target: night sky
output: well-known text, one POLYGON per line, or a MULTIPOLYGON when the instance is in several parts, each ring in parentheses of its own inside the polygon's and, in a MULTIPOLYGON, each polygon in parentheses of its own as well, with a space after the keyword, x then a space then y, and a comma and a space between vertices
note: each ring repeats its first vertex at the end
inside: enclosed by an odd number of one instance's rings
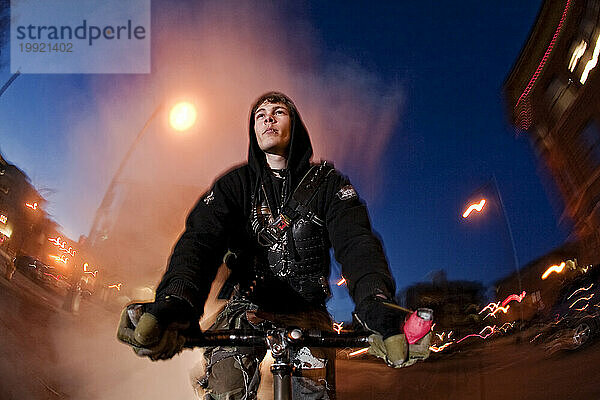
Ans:
MULTIPOLYGON (((155 44, 172 23, 194 26, 194 15, 225 15, 232 21, 242 21, 240 32, 250 28, 253 52, 249 56, 260 58, 263 47, 270 58, 268 73, 258 75, 241 97, 240 120, 244 122, 251 99, 269 89, 279 89, 302 101, 297 102, 311 132, 311 103, 318 103, 324 116, 333 120, 341 116, 329 112, 321 93, 298 89, 300 76, 312 75, 311 81, 329 85, 344 65, 353 70, 351 82, 345 82, 360 106, 362 96, 369 98, 369 107, 357 106, 352 114, 361 124, 362 146, 369 146, 370 139, 391 107, 396 117, 383 148, 366 167, 364 159, 349 157, 336 164, 352 181, 368 203, 373 225, 382 239, 399 289, 418 281, 428 280, 432 271, 444 269, 449 279, 479 280, 486 284, 514 270, 514 260, 506 220, 497 204, 465 221, 461 216, 469 200, 476 198, 481 186, 494 203, 498 201, 495 186, 488 184, 495 175, 514 237, 518 261, 521 266, 560 245, 567 237, 569 226, 558 224, 561 202, 552 188, 541 184, 546 173, 539 168, 526 134, 517 132, 509 124, 502 93, 503 84, 530 32, 540 7, 541 1, 477 2, 371 2, 367 5, 350 2, 309 2, 276 9, 273 4, 261 2, 218 12, 180 0, 152 6, 153 73, 147 76, 75 75, 21 75, 0 99, 0 149, 6 158, 29 174, 35 187, 56 189, 47 208, 73 239, 88 233, 94 213, 131 136, 117 140, 95 128, 81 128, 96 123, 106 127, 107 110, 119 107, 118 88, 149 86, 164 70, 164 48, 157 52, 155 44), (77 156, 81 141, 90 139, 89 146, 112 154, 114 161, 88 160, 95 167, 86 175, 85 158, 77 156), (391 106, 385 93, 401 94, 391 106), (277 62, 277 51, 270 51, 273 45, 283 53, 281 66, 277 62), (280 67, 287 78, 268 78, 277 74, 280 67), (271 18, 276 29, 264 23, 271 18), (94 114, 102 114, 103 119, 94 119, 94 114)), ((159 97, 159 88, 133 108, 129 131, 132 136, 152 110, 151 100, 159 97)), ((330 307, 337 318, 346 318, 351 307, 346 295, 338 289, 330 307)), ((182 39, 178 46, 194 47, 206 37, 206 26, 199 26, 198 35, 182 39)), ((0 84, 11 76, 8 64, 0 68, 0 84)), ((225 40, 243 40, 245 33, 232 33, 225 40)), ((231 160, 245 160, 245 151, 237 151, 231 160)), ((246 67, 242 64, 228 67, 230 72, 246 67)), ((208 182, 184 182, 206 188, 208 182)), ((229 97, 235 99, 237 93, 227 87, 229 97)), ((328 137, 327 130, 319 130, 321 136, 328 137)), ((210 44, 218 53, 219 43, 210 44)), ((170 66, 184 61, 172 59, 170 66)), ((210 23, 205 17, 199 25, 210 23)), ((210 95, 202 100, 209 105, 210 95)), ((133 96, 125 96, 131 105, 133 96)))

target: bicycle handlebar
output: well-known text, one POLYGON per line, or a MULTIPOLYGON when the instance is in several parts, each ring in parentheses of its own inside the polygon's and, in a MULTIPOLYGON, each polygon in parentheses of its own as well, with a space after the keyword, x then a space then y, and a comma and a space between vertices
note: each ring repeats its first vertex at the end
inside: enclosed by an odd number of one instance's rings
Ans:
POLYGON ((369 346, 369 336, 365 335, 358 335, 355 333, 342 333, 338 334, 331 332, 308 330, 304 330, 296 328, 290 328, 288 329, 280 329, 266 332, 243 330, 225 330, 209 331, 203 332, 201 336, 188 338, 186 340, 185 347, 191 348, 198 347, 227 346, 268 346, 267 338, 283 333, 287 345, 297 347, 362 347, 369 346))

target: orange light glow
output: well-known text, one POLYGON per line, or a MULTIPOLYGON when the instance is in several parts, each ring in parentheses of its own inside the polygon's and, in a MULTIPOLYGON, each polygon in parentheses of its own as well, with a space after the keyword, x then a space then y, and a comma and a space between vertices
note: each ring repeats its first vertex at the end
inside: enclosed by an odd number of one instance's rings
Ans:
POLYGON ((0 222, 5 224, 7 221, 7 217, 5 215, 1 214, 0 217, 0 222))
POLYGON ((75 249, 74 251, 72 247, 69 246, 67 249, 67 242, 63 240, 62 240, 60 236, 59 236, 55 238, 49 238, 47 239, 55 245, 55 246, 59 247, 60 250, 69 254, 72 256, 75 256, 75 249))
POLYGON ((587 304, 583 307, 578 309, 574 309, 577 311, 584 311, 589 305, 589 303, 585 303, 587 304))
POLYGON ((502 325, 498 330, 502 331, 506 333, 508 330, 509 329, 513 327, 515 322, 514 321, 512 322, 508 322, 502 325))
POLYGON ((582 300, 587 301, 588 301, 595 296, 594 295, 593 292, 590 296, 586 297, 582 297, 574 301, 569 307, 570 308, 571 308, 577 303, 582 300))
POLYGON ((564 269, 566 264, 567 263, 563 262, 559 265, 553 265, 550 267, 542 274, 541 279, 544 280, 553 272, 557 273, 557 274, 561 273, 564 269))
POLYGON ((346 279, 342 276, 340 280, 336 283, 338 285, 336 286, 341 286, 345 284, 346 284, 346 279))
POLYGON ((67 255, 60 255, 62 256, 54 255, 50 255, 48 256, 58 262, 60 262, 64 264, 67 264, 69 260, 66 256, 67 255))
POLYGON ((36 210, 38 207, 38 203, 36 202, 32 203, 34 204, 29 203, 25 203, 26 206, 34 210, 36 210))
POLYGON ((333 324, 333 328, 339 335, 343 327, 343 322, 338 323, 334 322, 333 324))
POLYGON ((120 291, 122 286, 122 283, 117 283, 119 284, 108 285, 108 288, 114 288, 118 290, 116 291, 120 291))
POLYGON ((444 344, 443 345, 438 347, 439 346, 433 346, 433 345, 429 347, 430 350, 434 352, 439 352, 443 350, 455 342, 449 342, 444 344))
POLYGON ((523 299, 525 297, 526 293, 524 290, 520 295, 514 294, 513 294, 509 296, 503 301, 502 302, 502 306, 505 306, 512 301, 516 301, 520 303, 523 299))
POLYGON ((499 307, 495 310, 487 315, 483 319, 491 315, 492 316, 495 318, 496 318, 496 313, 499 311, 501 311, 506 314, 510 308, 510 305, 508 305, 504 307, 499 307))
POLYGON ((358 356, 356 355, 364 354, 368 352, 369 348, 367 347, 368 348, 363 348, 359 350, 357 350, 348 354, 349 357, 358 356))
POLYGON ((89 269, 91 270, 88 270, 89 265, 87 262, 83 264, 83 272, 92 275, 94 277, 96 277, 98 270, 91 271, 93 270, 89 269))
POLYGON ((480 314, 482 314, 485 310, 489 308, 491 313, 492 312, 494 311, 499 307, 500 303, 501 302, 496 303, 492 302, 493 303, 490 303, 482 309, 479 313, 480 314))
POLYGON ((186 102, 180 102, 173 107, 170 112, 169 118, 171 127, 178 131, 184 131, 190 128, 195 122, 197 117, 197 113, 196 109, 192 103, 186 102))
POLYGON ((593 283, 588 287, 586 288, 582 287, 574 291, 567 299, 569 299, 575 295, 576 294, 582 291, 586 291, 590 289, 593 285, 593 283))
POLYGON ((482 210, 487 200, 483 199, 478 203, 471 204, 463 214, 463 218, 467 218, 471 213, 474 209, 475 210, 479 212, 482 210))

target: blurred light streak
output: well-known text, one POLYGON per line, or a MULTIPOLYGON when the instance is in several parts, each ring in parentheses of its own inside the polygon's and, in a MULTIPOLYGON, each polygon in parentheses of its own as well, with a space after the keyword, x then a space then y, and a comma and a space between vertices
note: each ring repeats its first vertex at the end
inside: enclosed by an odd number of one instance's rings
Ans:
POLYGON ((510 305, 508 305, 504 307, 497 307, 494 311, 487 314, 483 319, 488 318, 486 317, 492 316, 497 319, 496 314, 499 311, 501 311, 506 314, 510 308, 510 305))
POLYGON ((358 355, 367 353, 369 348, 367 347, 359 350, 357 350, 348 354, 349 357, 357 356, 358 355))
POLYGON ((58 247, 63 251, 70 254, 71 256, 75 256, 75 251, 70 245, 67 250, 67 242, 62 240, 60 236, 59 236, 55 238, 48 238, 48 240, 58 247))
POLYGON ((336 283, 337 286, 341 286, 345 284, 346 284, 346 279, 342 276, 340 280, 336 283))
POLYGON ((568 296, 567 300, 569 299, 576 294, 582 291, 586 291, 590 289, 593 285, 593 283, 588 287, 586 288, 582 287, 573 292, 572 294, 568 296))
POLYGON ((515 105, 515 110, 517 110, 520 104, 522 108, 517 119, 523 122, 520 124, 522 129, 527 130, 531 124, 530 111, 530 106, 526 100, 529 94, 543 69, 547 60, 549 57, 559 36, 570 6, 572 0, 567 0, 563 13, 553 36, 537 68, 515 105))
POLYGON ((120 283, 116 284, 108 285, 108 288, 114 288, 118 290, 116 291, 120 291, 122 286, 122 283, 120 283))
POLYGON ((344 322, 340 322, 340 323, 333 322, 333 329, 338 333, 336 334, 340 334, 341 331, 343 327, 344 322))
POLYGON ((505 306, 510 302, 514 300, 520 303, 523 299, 525 297, 526 293, 524 290, 520 295, 514 294, 513 294, 509 296, 504 300, 502 302, 502 306, 505 306))
POLYGON ((568 67, 571 72, 573 72, 578 62, 584 53, 587 48, 587 43, 584 39, 580 43, 574 50, 568 67))
POLYGON ((429 347, 430 350, 434 352, 440 352, 455 342, 448 342, 444 344, 438 347, 439 346, 433 346, 433 345, 429 347))
POLYGON ((553 272, 557 273, 557 274, 562 272, 563 271, 566 264, 564 263, 566 262, 563 262, 559 265, 554 265, 550 267, 542 274, 541 279, 544 280, 553 272))
POLYGON ((44 275, 49 276, 53 278, 58 281, 60 281, 60 275, 55 275, 51 273, 44 272, 44 275))
POLYGON ((436 334, 436 335, 442 342, 444 339, 445 332, 442 332, 442 334, 436 334))
POLYGON ((569 307, 570 308, 571 308, 577 303, 582 300, 588 301, 595 296, 594 295, 593 292, 590 296, 586 297, 582 297, 574 301, 569 307))
POLYGON ((63 262, 61 263, 67 264, 69 260, 65 255, 60 256, 56 255, 50 255, 48 256, 58 262, 63 262))
POLYGON ((587 63, 583 72, 581 76, 580 81, 581 84, 585 84, 586 81, 591 70, 596 67, 600 53, 600 34, 599 32, 596 42, 592 58, 587 63))
POLYGON ((1 214, 0 215, 0 222, 2 223, 6 223, 7 221, 7 217, 5 215, 1 214))
POLYGON ((38 207, 38 203, 36 202, 32 204, 29 203, 25 203, 26 206, 34 210, 36 210, 38 207))
POLYGON ((496 303, 492 302, 493 303, 490 303, 482 309, 479 313, 480 314, 484 312, 485 310, 489 308, 490 310, 490 312, 492 312, 498 308, 500 304, 500 302, 496 303))
POLYGON ((487 200, 483 199, 478 203, 471 204, 463 214, 463 218, 467 218, 471 213, 474 209, 475 210, 479 212, 482 210, 487 200))
POLYGON ((514 321, 512 322, 508 322, 504 324, 499 328, 497 329, 503 331, 505 333, 511 328, 514 326, 515 322, 514 321))
POLYGON ((91 270, 86 269, 90 266, 89 265, 87 262, 83 264, 83 272, 89 274, 90 274, 94 277, 96 277, 98 270, 93 271, 90 269, 91 270))
POLYGON ((449 339, 453 333, 453 331, 450 331, 448 334, 447 338, 448 336, 448 340, 449 339))
POLYGON ((487 326, 480 332, 480 334, 471 334, 464 337, 456 342, 457 343, 459 343, 466 339, 470 337, 480 337, 480 338, 485 340, 486 339, 490 336, 495 333, 496 329, 496 328, 495 324, 493 327, 487 326), (491 332, 483 337, 482 333, 488 328, 492 329, 491 330, 491 332))
POLYGON ((579 309, 574 309, 577 311, 584 311, 589 305, 589 303, 585 303, 587 304, 583 307, 579 309))

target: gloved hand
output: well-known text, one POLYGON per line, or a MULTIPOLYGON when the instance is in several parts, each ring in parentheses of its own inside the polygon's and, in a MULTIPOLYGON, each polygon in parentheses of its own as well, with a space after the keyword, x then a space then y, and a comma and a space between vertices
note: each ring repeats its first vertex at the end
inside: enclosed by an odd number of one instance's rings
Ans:
POLYGON ((368 353, 383 359, 390 367, 401 368, 407 360, 408 354, 408 348, 409 346, 404 334, 399 334, 391 336, 385 339, 380 335, 374 334, 369 337, 370 346, 368 352, 368 353))
POLYGON ((392 336, 402 333, 402 328, 405 314, 383 304, 382 302, 394 303, 394 301, 381 294, 377 294, 366 298, 359 303, 355 311, 355 316, 366 329, 382 336, 384 340, 392 336))
POLYGON ((127 306, 122 312, 117 334, 119 340, 131 346, 138 356, 147 356, 153 361, 171 358, 182 350, 185 343, 185 334, 191 329, 193 318, 192 307, 186 302, 176 297, 168 296, 151 303, 138 303, 127 306))
POLYGON ((383 359, 389 365, 393 367, 401 367, 408 357, 408 343, 405 336, 402 332, 402 327, 405 314, 382 304, 382 301, 394 303, 393 301, 382 294, 379 294, 365 299, 357 306, 355 315, 364 327, 375 333, 369 337, 371 345, 369 349, 369 353, 383 359))

